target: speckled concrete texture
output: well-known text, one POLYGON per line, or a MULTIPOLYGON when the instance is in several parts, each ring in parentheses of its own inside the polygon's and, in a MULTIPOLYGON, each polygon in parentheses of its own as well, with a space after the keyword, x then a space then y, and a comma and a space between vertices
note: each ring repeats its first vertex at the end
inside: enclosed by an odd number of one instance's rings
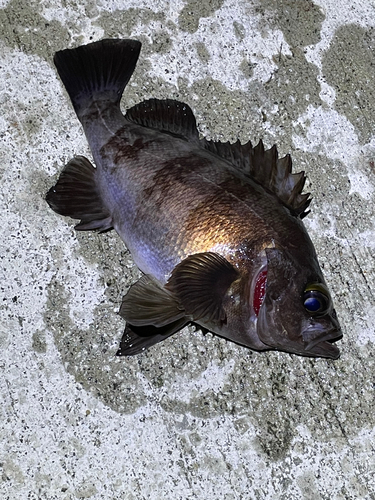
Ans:
POLYGON ((375 141, 374 128, 375 8, 372 0, 201 0, 144 0, 72 1, 0 0, 0 114, 1 298, 0 347, 1 390, 0 421, 0 498, 10 500, 141 499, 342 500, 375 498, 374 405, 375 365, 375 207, 375 141), (143 42, 141 58, 123 99, 124 109, 148 97, 171 97, 187 102, 195 112, 202 135, 220 140, 263 141, 269 146, 276 143, 281 154, 291 152, 295 170, 305 170, 314 200, 306 223, 315 245, 344 330, 339 361, 309 359, 283 353, 256 353, 189 327, 143 354, 127 359, 114 357, 125 325, 117 313, 123 295, 139 275, 127 250, 115 234, 75 233, 72 221, 52 213, 43 198, 65 164, 75 153, 90 156, 83 132, 51 61, 55 51, 106 37, 135 37, 143 42))

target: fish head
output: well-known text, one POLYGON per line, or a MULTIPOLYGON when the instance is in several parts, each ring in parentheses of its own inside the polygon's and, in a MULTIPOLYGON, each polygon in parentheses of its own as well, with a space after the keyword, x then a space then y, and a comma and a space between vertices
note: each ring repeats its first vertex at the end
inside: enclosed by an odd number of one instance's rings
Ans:
POLYGON ((331 299, 314 252, 304 256, 302 261, 287 250, 275 248, 265 249, 266 261, 262 269, 266 282, 264 294, 257 316, 257 334, 260 341, 271 348, 306 356, 317 357, 323 357, 335 359, 339 357, 339 349, 331 343, 342 337, 340 326, 331 299))

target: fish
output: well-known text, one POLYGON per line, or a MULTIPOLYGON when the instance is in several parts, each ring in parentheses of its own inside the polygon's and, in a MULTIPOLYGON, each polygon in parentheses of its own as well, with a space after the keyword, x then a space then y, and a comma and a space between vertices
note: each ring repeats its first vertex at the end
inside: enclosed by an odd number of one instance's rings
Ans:
POLYGON ((200 137, 193 112, 187 104, 171 99, 147 99, 122 112, 119 105, 123 92, 135 69, 141 50, 141 42, 130 39, 105 39, 55 53, 54 63, 87 138, 95 166, 84 156, 76 156, 66 164, 57 182, 47 193, 46 200, 55 213, 79 220, 75 230, 104 232, 114 229, 126 245, 143 276, 129 288, 123 299, 119 312, 126 324, 117 355, 128 356, 138 354, 176 333, 189 323, 254 351, 277 350, 304 356, 337 359, 340 353, 336 343, 342 336, 339 321, 312 242, 302 220, 309 213, 310 193, 302 193, 306 179, 305 172, 293 173, 290 154, 280 158, 276 146, 266 150, 261 139, 257 145, 214 141, 200 137))

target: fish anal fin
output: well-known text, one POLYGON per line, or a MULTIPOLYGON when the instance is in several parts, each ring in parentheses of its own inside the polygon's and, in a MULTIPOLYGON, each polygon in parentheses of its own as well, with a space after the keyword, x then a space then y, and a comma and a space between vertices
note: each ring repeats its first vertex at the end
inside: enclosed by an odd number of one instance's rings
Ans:
POLYGON ((209 252, 192 254, 175 267, 167 284, 166 288, 172 292, 184 308, 186 316, 190 318, 195 322, 203 319, 207 322, 212 322, 217 323, 226 321, 226 314, 223 308, 223 300, 226 293, 231 284, 238 278, 238 272, 226 259, 217 253, 209 252))
POLYGON ((295 215, 302 218, 308 214, 307 209, 311 201, 310 193, 302 194, 305 181, 305 175, 303 171, 299 173, 292 173, 292 161, 289 154, 279 159, 277 148, 274 144, 270 149, 265 149, 261 139, 257 146, 253 147, 250 141, 243 145, 238 141, 232 144, 212 141, 202 139, 200 142, 202 147, 228 161, 245 175, 258 183, 278 197, 281 202, 295 215))
POLYGON ((88 222, 83 221, 83 220, 74 227, 78 231, 83 231, 96 230, 100 232, 105 232, 109 230, 113 229, 112 219, 110 216, 104 219, 96 220, 95 220, 88 222))
POLYGON ((175 100, 169 99, 162 100, 156 99, 149 99, 138 104, 127 110, 126 118, 134 123, 150 128, 199 144, 199 136, 194 115, 190 107, 186 104, 175 100))
POLYGON ((50 189, 46 196, 46 200, 50 207, 58 214, 71 217, 75 219, 80 219, 81 221, 76 227, 77 230, 94 230, 105 231, 112 228, 112 221, 110 213, 105 207, 101 197, 100 192, 96 183, 96 175, 97 171, 88 159, 82 156, 77 156, 70 161, 64 168, 55 186, 50 189))

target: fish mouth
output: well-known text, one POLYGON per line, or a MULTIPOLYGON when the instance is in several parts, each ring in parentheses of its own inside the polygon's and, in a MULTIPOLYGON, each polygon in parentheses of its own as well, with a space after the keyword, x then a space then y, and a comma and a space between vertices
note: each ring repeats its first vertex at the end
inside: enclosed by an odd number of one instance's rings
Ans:
POLYGON ((307 355, 312 356, 323 357, 332 359, 336 359, 340 357, 340 352, 337 346, 332 343, 342 338, 342 334, 340 329, 333 329, 327 332, 323 332, 319 330, 313 329, 306 329, 302 334, 304 339, 311 339, 308 341, 306 340, 305 351, 307 355))

